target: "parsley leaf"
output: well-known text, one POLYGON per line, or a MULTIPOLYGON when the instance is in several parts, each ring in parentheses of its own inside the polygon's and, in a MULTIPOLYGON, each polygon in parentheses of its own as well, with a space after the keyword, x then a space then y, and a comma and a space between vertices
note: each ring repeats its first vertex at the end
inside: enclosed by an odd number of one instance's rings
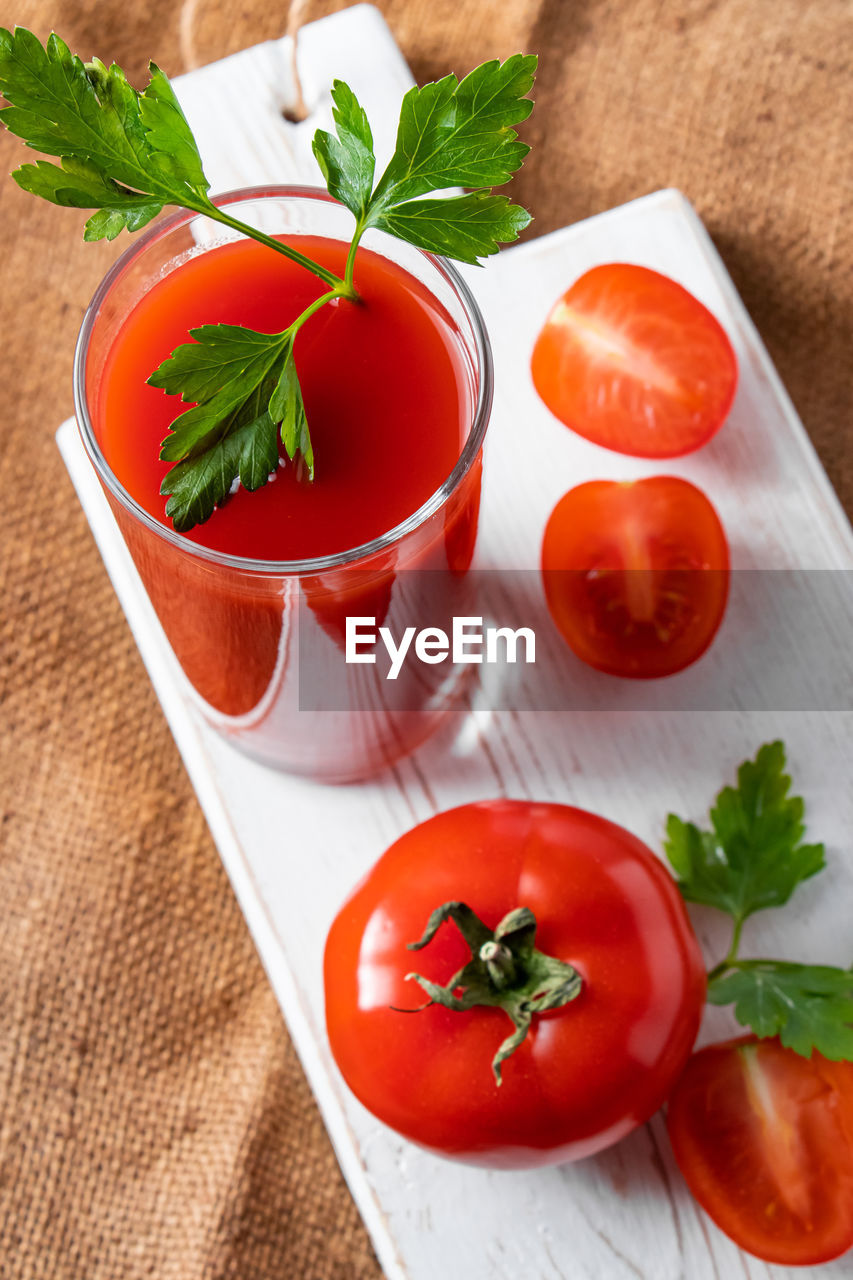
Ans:
POLYGON ((394 155, 371 193, 375 164, 371 132, 365 115, 352 91, 338 80, 332 89, 337 137, 320 130, 314 136, 314 152, 332 195, 341 200, 357 217, 354 246, 368 227, 383 230, 420 248, 470 263, 496 252, 500 243, 512 242, 531 220, 527 211, 486 189, 508 182, 529 151, 511 127, 527 118, 534 104, 525 96, 532 86, 538 59, 518 54, 501 63, 496 60, 483 64, 459 82, 454 74, 408 92, 403 99, 394 155), (465 195, 423 201, 417 198, 457 186, 477 188, 465 195))
POLYGON ((264 485, 279 464, 279 436, 289 459, 301 454, 309 474, 313 478, 313 453, 293 358, 293 335, 289 329, 277 334, 264 334, 239 326, 220 324, 204 326, 191 331, 193 342, 182 345, 150 375, 149 384, 196 403, 172 422, 169 434, 162 443, 160 458, 178 463, 165 475, 160 492, 170 497, 165 510, 178 531, 185 531, 209 518, 215 506, 225 500, 237 478, 250 491, 264 485))
POLYGON ((723 787, 710 814, 712 830, 705 831, 670 814, 667 824, 666 853, 678 877, 678 888, 687 900, 712 906, 729 914, 735 922, 728 955, 709 972, 707 999, 714 1005, 734 1004, 735 1018, 761 1037, 778 1036, 782 1045, 808 1058, 814 1050, 833 1060, 853 1060, 853 970, 770 959, 738 959, 742 923, 756 911, 785 904, 801 882, 824 868, 824 845, 804 843, 804 800, 790 795, 791 779, 785 772, 785 747, 779 740, 760 747, 754 761, 745 761, 738 770, 738 787, 723 787))
POLYGON ((715 1005, 735 1004, 735 1016, 741 1024, 752 1028, 760 1037, 779 1036, 783 1045, 808 1058, 814 1050, 833 1060, 853 1060, 853 971, 826 966, 760 960, 739 962, 731 973, 711 979, 708 989, 708 1001, 715 1005))
POLYGON ((161 211, 162 205, 148 195, 134 193, 104 178, 100 171, 87 161, 74 158, 64 158, 60 166, 42 161, 23 166, 13 175, 23 188, 60 206, 99 210, 85 224, 84 239, 91 241, 102 239, 112 240, 125 228, 131 232, 139 230, 161 211))
POLYGON ((333 117, 336 125, 337 137, 322 130, 315 131, 312 147, 330 194, 348 207, 359 220, 364 216, 370 199, 375 169, 372 134, 366 115, 349 86, 340 80, 335 80, 332 87, 333 117))
POLYGON ((247 489, 253 490, 265 484, 278 465, 277 431, 268 411, 252 416, 251 408, 246 410, 245 419, 197 455, 178 464, 168 472, 161 486, 161 494, 171 494, 166 505, 166 514, 172 519, 176 530, 183 532, 208 519, 216 505, 224 502, 238 477, 247 489))
POLYGON ((281 439, 289 458, 294 459, 300 454, 307 469, 309 481, 314 479, 314 461, 304 404, 292 354, 292 342, 281 365, 278 380, 269 402, 269 412, 273 421, 280 424, 281 439))
POLYGON ((22 188, 62 206, 98 210, 85 225, 85 240, 112 239, 123 229, 137 231, 167 206, 181 207, 231 226, 304 266, 330 286, 344 285, 336 275, 290 246, 234 219, 211 202, 197 145, 167 76, 154 63, 149 64, 150 82, 142 93, 133 88, 118 65, 106 66, 96 58, 85 65, 55 33, 44 47, 28 29, 17 27, 13 33, 0 27, 0 91, 11 105, 0 111, 0 121, 31 148, 60 158, 59 165, 42 161, 21 166, 12 175, 22 188))
POLYGON ((479 192, 455 197, 409 201, 387 211, 383 216, 381 225, 386 231, 423 249, 474 265, 480 256, 495 252, 499 243, 512 242, 530 221, 529 215, 519 206, 511 204, 506 197, 479 192))
POLYGON ((738 786, 723 788, 710 814, 712 831, 705 831, 671 814, 668 819, 665 851, 678 878, 679 890, 687 900, 722 909, 740 924, 757 910, 784 905, 801 882, 819 871, 825 866, 824 845, 800 843, 805 832, 803 799, 788 795, 792 779, 784 773, 785 751, 781 741, 762 746, 754 761, 743 762, 738 771, 738 786))
POLYGON ((0 90, 11 105, 0 112, 4 125, 34 149, 60 158, 60 166, 45 162, 23 166, 12 174, 20 186, 57 204, 99 210, 86 224, 85 239, 114 238, 123 227, 135 232, 169 204, 199 210, 208 208, 208 187, 195 141, 166 76, 152 63, 150 83, 142 94, 131 88, 119 66, 106 67, 96 59, 86 66, 55 33, 50 36, 45 47, 24 27, 11 32, 0 28, 0 90))
POLYGON ((518 141, 512 126, 529 116, 533 103, 525 96, 532 87, 537 58, 518 54, 501 63, 495 60, 479 66, 460 82, 451 74, 439 81, 409 91, 403 99, 394 155, 376 187, 372 203, 373 217, 380 215, 385 209, 429 192, 454 186, 493 187, 508 182, 530 149, 518 141))
POLYGON ((210 185, 204 174, 197 145, 169 80, 156 64, 149 63, 150 82, 143 94, 139 96, 139 116, 146 133, 149 162, 171 179, 185 184, 191 190, 198 193, 207 192, 210 185))
POLYGON ((196 404, 172 422, 169 435, 162 444, 161 459, 173 461, 193 456, 209 442, 209 437, 232 412, 237 411, 268 375, 287 345, 287 336, 255 332, 241 326, 219 324, 202 326, 189 332, 193 342, 179 346, 148 378, 148 384, 196 404))

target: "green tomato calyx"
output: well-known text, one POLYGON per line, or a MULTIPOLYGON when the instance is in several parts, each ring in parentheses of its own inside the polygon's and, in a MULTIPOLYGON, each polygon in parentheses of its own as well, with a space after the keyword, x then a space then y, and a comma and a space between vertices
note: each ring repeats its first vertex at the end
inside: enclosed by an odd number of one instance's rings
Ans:
POLYGON ((466 1011, 476 1006, 498 1007, 505 1011, 516 1028, 500 1045, 492 1061, 492 1068, 497 1085, 502 1083, 501 1065, 526 1038, 534 1014, 564 1006, 579 996, 583 983, 581 976, 572 965, 541 952, 535 948, 536 918, 528 907, 519 907, 508 913, 492 932, 466 903, 451 900, 432 912, 422 937, 407 947, 416 951, 428 945, 442 924, 452 919, 471 951, 471 958, 443 987, 416 973, 408 973, 406 978, 417 982, 430 998, 429 1002, 457 1011, 466 1011))

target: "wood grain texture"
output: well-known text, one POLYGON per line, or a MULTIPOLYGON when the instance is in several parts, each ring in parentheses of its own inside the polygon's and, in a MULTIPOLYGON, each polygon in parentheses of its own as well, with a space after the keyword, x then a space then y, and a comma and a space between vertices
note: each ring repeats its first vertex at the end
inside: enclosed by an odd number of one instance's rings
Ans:
MULTIPOLYGON (((365 1277, 378 1275, 283 1030, 273 998, 52 442, 54 426, 70 409, 70 357, 83 306, 119 245, 84 246, 76 214, 40 206, 5 180, 0 185, 4 352, 0 481, 6 499, 0 543, 0 776, 3 781, 0 874, 4 919, 0 956, 0 1275, 62 1280, 161 1277, 365 1277)), ((851 185, 850 76, 851 10, 842 0, 803 7, 797 0, 541 1, 385 0, 380 4, 416 76, 422 80, 522 47, 542 53, 537 110, 524 131, 536 148, 519 183, 519 197, 534 209, 537 234, 661 186, 680 186, 703 214, 845 504, 853 505, 849 417, 853 376, 853 246, 844 202, 851 185)), ((2 0, 0 22, 61 31, 81 53, 113 57, 139 79, 150 56, 174 74, 282 33, 288 11, 245 0, 238 7, 201 0, 131 8, 114 0, 2 0)), ((535 743, 501 738, 492 748, 494 775, 515 785, 535 743)), ((628 1184, 633 1157, 619 1151, 604 1172, 618 1196, 628 1184)), ((15 139, 0 137, 2 171, 26 158, 15 139)), ((699 739, 686 771, 705 776, 711 747, 699 739)), ((570 784, 581 752, 576 741, 560 764, 570 784)), ((310 20, 342 5, 310 0, 301 7, 310 20)), ((415 809, 428 813, 429 797, 414 775, 415 809)), ((615 1256, 603 1277, 634 1273, 615 1256)), ((410 803, 400 794, 396 823, 408 823, 410 803)), ((816 796, 829 786, 814 770, 808 781, 816 796)), ((659 1155, 663 1188, 673 1173, 659 1155)), ((828 833, 840 848, 847 833, 828 833)))

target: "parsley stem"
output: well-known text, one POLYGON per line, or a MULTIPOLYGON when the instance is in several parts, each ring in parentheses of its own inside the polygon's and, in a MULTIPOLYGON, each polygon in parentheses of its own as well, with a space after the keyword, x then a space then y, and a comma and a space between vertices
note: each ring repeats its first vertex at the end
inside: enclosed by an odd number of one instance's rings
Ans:
POLYGON ((735 962, 739 948, 742 928, 744 921, 742 917, 736 917, 734 923, 734 927, 731 941, 728 953, 723 963, 729 968, 735 962))
POLYGON ((314 300, 288 327, 284 332, 294 336, 300 327, 315 313, 327 303, 339 297, 349 297, 343 281, 339 285, 314 300))
MULTIPOLYGON (((262 244, 277 251, 307 269, 325 283, 334 286, 345 286, 345 281, 307 256, 292 248, 288 245, 233 217, 211 203, 209 208, 200 211, 209 217, 240 232, 262 244)), ((351 296, 351 284, 341 293, 337 293, 333 296, 351 296)))
POLYGON ((709 982, 720 976, 732 967, 739 967, 737 957, 744 920, 737 916, 734 921, 734 928, 728 952, 724 959, 711 969, 707 975, 709 982))
POLYGON ((358 296, 354 287, 354 272, 356 252, 365 229, 362 220, 358 219, 355 231, 349 249, 345 266, 345 272, 344 279, 350 290, 350 296, 354 298, 358 296))

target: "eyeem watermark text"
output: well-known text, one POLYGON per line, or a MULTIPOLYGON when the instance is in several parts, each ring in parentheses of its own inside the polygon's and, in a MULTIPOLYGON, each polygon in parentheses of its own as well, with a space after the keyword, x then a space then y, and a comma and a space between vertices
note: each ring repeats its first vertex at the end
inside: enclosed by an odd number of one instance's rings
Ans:
POLYGON ((377 662, 376 649, 381 642, 391 660, 387 679, 396 680, 408 655, 412 652, 415 659, 425 664, 434 665, 449 660, 454 664, 535 663, 536 639, 534 629, 485 626, 482 616, 458 616, 453 618, 451 633, 437 627, 416 628, 411 626, 405 628, 398 642, 388 627, 376 627, 376 617, 355 616, 346 618, 345 659, 348 664, 373 664, 377 662))

